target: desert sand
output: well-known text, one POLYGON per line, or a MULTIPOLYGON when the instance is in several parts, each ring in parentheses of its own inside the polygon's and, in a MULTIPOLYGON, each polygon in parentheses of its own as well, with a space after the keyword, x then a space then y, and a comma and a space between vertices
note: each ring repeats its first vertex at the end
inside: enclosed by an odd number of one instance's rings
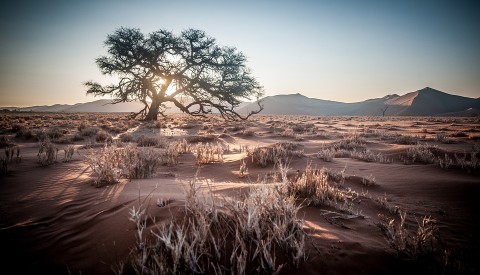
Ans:
MULTIPOLYGON (((255 161, 252 154, 255 149, 282 143, 293 144, 297 153, 291 155, 283 162, 288 181, 296 181, 308 167, 342 176, 338 183, 329 178, 329 182, 348 197, 345 202, 316 204, 298 195, 296 202, 299 207, 297 218, 302 221, 305 234, 305 254, 297 268, 277 249, 277 264, 284 263, 281 274, 404 274, 408 272, 431 274, 478 274, 480 270, 480 224, 479 217, 480 177, 478 159, 480 155, 480 118, 399 117, 254 116, 247 122, 226 122, 216 115, 198 119, 181 115, 172 115, 155 123, 129 121, 124 114, 78 114, 2 113, 0 132, 4 148, 19 148, 19 157, 12 158, 0 179, 0 241, 3 249, 2 268, 16 273, 83 274, 113 274, 120 263, 126 263, 135 249, 137 225, 129 219, 132 208, 145 207, 148 218, 146 234, 154 241, 153 233, 160 225, 185 216, 185 196, 192 181, 198 181, 202 195, 224 199, 239 200, 253 186, 264 184, 277 184, 281 181, 279 166, 269 162, 264 166, 255 161), (178 156, 177 163, 160 166, 146 179, 121 178, 114 184, 101 184, 86 160, 88 155, 101 153, 105 143, 143 145, 152 150, 163 150, 166 144, 184 140, 190 149, 178 156), (431 237, 427 257, 416 260, 401 253, 389 244, 382 229, 391 219, 397 227, 402 213, 406 213, 404 228, 414 237, 424 217, 431 217, 435 226, 435 237, 431 237), (61 134, 50 134, 53 146, 59 149, 55 162, 41 166, 38 158, 40 129, 50 133, 56 131, 61 134), (195 146, 208 143, 224 148, 223 158, 197 164, 195 146), (430 159, 418 160, 407 153, 414 148, 428 148, 430 159), (69 146, 74 149, 73 155, 64 161, 63 149, 69 146), (94 135, 87 134, 88 127, 97 129, 94 135), (108 138, 97 138, 99 128, 108 138), (242 173, 240 169, 243 162, 249 170, 242 173)), ((246 273, 257 273, 255 267, 249 267, 246 273)))

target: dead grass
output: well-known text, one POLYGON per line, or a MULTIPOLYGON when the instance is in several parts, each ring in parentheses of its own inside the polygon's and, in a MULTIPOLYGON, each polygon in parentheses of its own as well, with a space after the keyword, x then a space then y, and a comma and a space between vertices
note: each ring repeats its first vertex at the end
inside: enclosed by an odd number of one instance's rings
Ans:
POLYGON ((436 162, 436 158, 432 151, 433 150, 437 148, 438 147, 432 146, 431 146, 425 143, 426 144, 419 144, 412 146, 407 149, 406 155, 403 159, 403 162, 406 164, 421 163, 426 164, 430 164, 436 162))
POLYGON ((164 165, 172 166, 178 164, 178 158, 181 151, 176 147, 171 147, 166 149, 146 148, 140 148, 130 144, 123 146, 105 144, 101 150, 92 149, 85 155, 85 160, 95 175, 95 185, 100 186, 106 184, 118 183, 121 178, 133 179, 140 178, 147 178, 155 174, 159 166, 164 165))
MULTIPOLYGON (((200 183, 195 179, 190 182, 187 192, 184 218, 161 225, 152 231, 149 237, 145 232, 146 222, 145 211, 142 207, 131 209, 130 219, 135 222, 137 229, 137 244, 128 265, 137 273, 155 273, 168 274, 191 273, 236 274, 258 273, 267 274, 276 274, 287 264, 297 267, 305 258, 305 233, 303 229, 303 221, 297 218, 298 208, 295 204, 295 197, 288 196, 279 186, 262 184, 252 187, 247 195, 243 198, 231 200, 212 197, 202 198, 200 194, 200 183), (288 262, 279 262, 278 257, 280 252, 282 256, 288 262)), ((122 273, 121 269, 117 268, 118 273, 122 273)))
POLYGON ((280 142, 282 143, 277 143, 272 146, 264 147, 257 147, 253 149, 247 149, 247 155, 252 158, 252 162, 263 167, 265 167, 270 164, 276 164, 280 162, 287 163, 288 159, 294 156, 298 157, 302 157, 304 155, 304 151, 299 149, 300 145, 295 143, 289 142, 280 142))

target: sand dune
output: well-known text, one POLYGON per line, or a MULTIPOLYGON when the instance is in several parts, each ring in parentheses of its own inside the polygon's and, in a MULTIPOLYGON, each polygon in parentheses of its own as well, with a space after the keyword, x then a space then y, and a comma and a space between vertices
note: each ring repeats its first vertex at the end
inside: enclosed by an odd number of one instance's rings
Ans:
MULTIPOLYGON (((389 106, 385 114, 391 116, 402 115, 411 116, 440 115, 448 113, 455 113, 460 114, 470 108, 480 109, 480 100, 448 94, 428 87, 423 89, 400 96, 396 95, 388 95, 382 98, 371 99, 360 102, 352 103, 345 103, 332 101, 328 101, 305 97, 299 94, 270 96, 262 99, 265 108, 262 113, 279 115, 283 114, 288 115, 328 115, 333 116, 337 115, 356 116, 378 116, 383 114, 382 110, 389 106)), ((251 110, 252 106, 245 106, 243 111, 251 110)))

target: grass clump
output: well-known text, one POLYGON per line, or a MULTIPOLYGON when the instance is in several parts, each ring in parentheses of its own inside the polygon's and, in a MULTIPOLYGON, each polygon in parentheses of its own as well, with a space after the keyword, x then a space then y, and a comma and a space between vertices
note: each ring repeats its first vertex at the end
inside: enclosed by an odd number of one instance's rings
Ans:
POLYGON ((5 156, 0 157, 0 174, 5 175, 9 173, 9 169, 11 164, 15 162, 17 163, 21 161, 20 150, 21 149, 17 146, 13 146, 15 147, 9 147, 5 148, 5 156))
POLYGON ((314 169, 309 163, 304 172, 298 177, 287 182, 289 193, 295 196, 306 200, 307 204, 320 205, 335 205, 338 203, 346 201, 347 197, 339 188, 329 183, 329 172, 325 169, 314 169))
POLYGON ((159 166, 164 165, 174 165, 178 163, 178 155, 176 151, 170 149, 164 150, 152 148, 139 148, 130 144, 123 147, 106 144, 100 151, 91 150, 86 156, 85 160, 94 173, 95 177, 95 185, 100 186, 106 184, 118 183, 121 178, 133 179, 142 178, 147 178, 155 173, 159 166))
POLYGON ((409 231, 405 225, 406 215, 406 211, 400 211, 400 219, 397 223, 394 219, 389 219, 381 216, 382 222, 378 223, 377 225, 381 230, 387 242, 391 248, 393 248, 399 257, 414 261, 430 261, 435 257, 435 253, 434 243, 437 238, 436 233, 437 230, 435 221, 430 217, 425 216, 419 221, 417 220, 418 225, 416 229, 417 230, 409 231))
POLYGON ((75 152, 75 147, 73 145, 69 145, 63 148, 64 153, 64 157, 63 161, 66 162, 68 162, 72 160, 74 152, 75 152))
POLYGON ((95 134, 95 138, 96 142, 112 142, 113 140, 112 135, 106 131, 102 129, 101 129, 95 134))
POLYGON ((196 145, 195 149, 195 153, 196 161, 197 165, 205 164, 214 162, 218 161, 219 162, 223 162, 224 150, 224 148, 220 145, 219 144, 213 145, 209 143, 203 144, 205 143, 201 143, 196 145))
POLYGON ((404 163, 407 164, 419 163, 428 164, 434 163, 436 160, 434 153, 433 155, 432 149, 436 149, 436 147, 432 146, 427 145, 429 144, 417 144, 417 145, 409 147, 407 150, 406 155, 403 159, 404 163))
POLYGON ((475 149, 469 153, 464 152, 463 154, 455 154, 455 158, 457 163, 461 168, 470 172, 476 171, 480 170, 480 157, 479 159, 480 154, 480 150, 475 150, 475 149))
POLYGON ((304 155, 304 151, 299 149, 299 145, 295 143, 289 142, 281 142, 268 147, 257 147, 252 150, 247 150, 247 155, 252 158, 252 162, 257 164, 261 166, 261 167, 265 167, 269 164, 276 164, 280 162, 285 163, 289 157, 290 158, 294 156, 301 157, 304 155))
POLYGON ((316 157, 324 161, 328 162, 332 162, 334 157, 335 157, 336 150, 333 148, 325 146, 321 146, 323 147, 317 152, 316 157))
POLYGON ((151 236, 147 236, 145 229, 146 225, 144 211, 140 208, 131 210, 131 220, 137 224, 137 244, 133 252, 130 264, 135 273, 188 274, 194 273, 211 274, 242 274, 255 273, 274 274, 279 272, 285 265, 290 264, 294 267, 298 267, 305 257, 305 233, 303 229, 303 220, 296 218, 299 208, 295 203, 294 197, 288 196, 281 186, 262 184, 252 187, 247 195, 242 199, 235 200, 217 199, 212 196, 209 201, 200 195, 200 187, 197 181, 192 180, 186 195, 185 212, 183 219, 175 220, 159 226, 151 232, 151 236), (278 253, 282 253, 283 262, 279 262, 278 253))
POLYGON ((365 147, 366 142, 365 138, 363 138, 361 134, 356 132, 352 132, 343 136, 342 140, 338 141, 339 142, 334 143, 335 148, 341 149, 352 150, 357 148, 361 148, 365 147))
POLYGON ((414 145, 418 144, 418 137, 406 135, 400 135, 395 137, 393 143, 397 144, 408 145, 414 145))
POLYGON ((48 138, 39 143, 39 150, 37 154, 38 163, 42 166, 47 166, 52 164, 56 162, 59 149, 53 145, 48 138))
POLYGON ((391 160, 384 156, 380 153, 376 154, 371 151, 367 149, 361 150, 358 151, 354 149, 351 153, 351 158, 360 160, 368 162, 387 163, 391 163, 391 160))
POLYGON ((82 136, 87 137, 85 136, 91 137, 95 136, 100 130, 100 128, 99 127, 89 126, 82 125, 78 127, 79 132, 80 136, 82 136))

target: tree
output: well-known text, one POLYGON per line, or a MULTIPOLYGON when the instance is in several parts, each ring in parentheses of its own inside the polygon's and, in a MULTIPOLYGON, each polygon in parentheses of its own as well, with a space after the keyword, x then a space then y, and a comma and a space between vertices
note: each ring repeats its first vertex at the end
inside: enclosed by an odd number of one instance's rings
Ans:
POLYGON ((385 105, 382 109, 381 107, 382 115, 384 117, 386 112, 390 105, 385 105))
POLYGON ((115 76, 119 79, 118 83, 103 86, 97 82, 89 81, 83 84, 88 88, 87 94, 100 95, 111 95, 114 99, 113 103, 133 101, 138 101, 144 104, 144 108, 138 113, 133 113, 132 117, 140 116, 147 120, 156 120, 159 114, 164 115, 166 102, 171 102, 183 112, 195 116, 202 116, 211 113, 214 108, 227 120, 246 119, 252 115, 260 112, 264 108, 258 100, 263 94, 263 89, 246 66, 246 57, 234 47, 220 47, 214 39, 208 36, 201 30, 189 29, 182 32, 177 36, 166 30, 161 30, 145 35, 141 33, 139 29, 127 28, 119 28, 112 34, 108 35, 105 44, 109 53, 96 59, 96 63, 103 74, 115 76), (234 109, 244 100, 250 100, 253 96, 256 100, 259 108, 243 116, 234 109))

